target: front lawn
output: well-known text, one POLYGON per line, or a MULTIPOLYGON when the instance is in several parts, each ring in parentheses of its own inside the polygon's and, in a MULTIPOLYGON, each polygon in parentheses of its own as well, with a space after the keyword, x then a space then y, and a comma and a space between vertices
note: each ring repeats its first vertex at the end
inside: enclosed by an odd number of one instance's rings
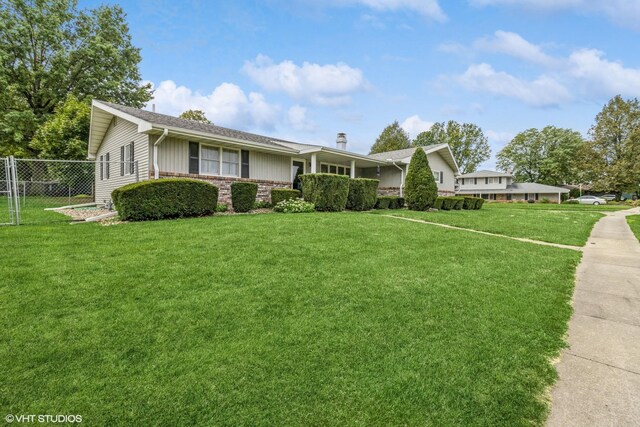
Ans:
POLYGON ((631 229, 637 238, 640 240, 640 215, 631 215, 626 217, 628 223, 631 229))
POLYGON ((520 208, 510 209, 495 206, 505 206, 496 204, 485 204, 481 210, 470 210, 433 211, 427 212, 405 210, 383 210, 375 211, 376 214, 400 216, 498 234, 514 237, 518 237, 568 245, 583 246, 586 242, 594 224, 604 215, 598 212, 588 211, 583 212, 546 209, 524 209, 520 208))
POLYGON ((547 412, 547 392, 557 375, 550 362, 564 345, 578 252, 421 225, 363 213, 223 216, 184 220, 102 226, 94 224, 0 227, 4 250, 0 252, 0 411, 5 414, 81 414, 86 425, 450 425, 519 426, 542 425, 547 412))
POLYGON ((553 203, 507 203, 485 202, 482 209, 516 209, 539 210, 582 211, 615 211, 629 209, 633 207, 630 205, 616 205, 612 204, 600 205, 592 205, 570 204, 565 203, 561 204, 553 203))

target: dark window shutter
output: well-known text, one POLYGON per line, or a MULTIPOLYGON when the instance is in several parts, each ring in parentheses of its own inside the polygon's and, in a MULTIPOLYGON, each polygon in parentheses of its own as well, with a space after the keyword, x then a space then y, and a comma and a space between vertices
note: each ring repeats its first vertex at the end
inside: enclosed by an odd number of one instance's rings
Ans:
POLYGON ((442 184, 444 182, 443 178, 444 174, 441 170, 440 173, 440 183, 442 184))
POLYGON ((105 165, 106 169, 105 171, 106 179, 109 179, 110 177, 110 153, 106 153, 105 158, 105 165))
POLYGON ((249 151, 245 150, 241 150, 241 178, 248 178, 250 177, 249 168, 249 151))
POLYGON ((488 184, 488 178, 485 178, 485 184, 488 184))
POLYGON ((535 193, 535 199, 536 201, 539 200, 539 194, 537 193, 535 193))
POLYGON ((123 176, 124 176, 125 172, 125 161, 126 163, 125 154, 125 146, 121 146, 120 155, 121 153, 120 162, 120 175, 123 176))
POLYGON ((132 141, 130 144, 130 154, 129 173, 132 174, 135 172, 134 169, 134 160, 135 162, 134 155, 134 144, 132 141))
POLYGON ((189 174, 199 174, 199 144, 196 142, 189 142, 189 174))
POLYGON ((499 177, 499 182, 497 183, 501 184, 502 182, 502 177, 499 177))
POLYGON ((100 158, 100 180, 103 180, 104 178, 104 161, 103 163, 104 156, 101 155, 100 158))

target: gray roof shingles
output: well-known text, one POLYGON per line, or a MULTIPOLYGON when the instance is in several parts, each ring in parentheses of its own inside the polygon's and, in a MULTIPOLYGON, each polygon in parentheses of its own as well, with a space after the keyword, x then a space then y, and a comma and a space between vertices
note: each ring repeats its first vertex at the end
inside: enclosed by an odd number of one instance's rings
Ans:
POLYGON ((278 139, 271 138, 264 136, 217 126, 213 124, 208 124, 148 111, 107 102, 99 101, 101 103, 122 112, 142 120, 158 125, 163 125, 199 132, 258 143, 285 149, 290 148, 282 144, 277 143, 278 139))

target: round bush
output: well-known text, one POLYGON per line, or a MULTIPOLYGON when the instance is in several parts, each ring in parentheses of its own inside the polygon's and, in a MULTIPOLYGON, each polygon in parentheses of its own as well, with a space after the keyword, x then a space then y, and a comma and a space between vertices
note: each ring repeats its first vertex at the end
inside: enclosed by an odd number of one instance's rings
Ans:
POLYGON ((418 147, 412 157, 409 166, 405 184, 405 192, 406 202, 409 209, 423 211, 433 207, 437 196, 437 185, 430 167, 427 156, 422 147, 418 147))
POLYGON ((126 185, 117 189, 112 192, 112 198, 119 215, 123 220, 133 221, 154 220, 172 218, 200 216, 212 214, 216 211, 218 195, 218 188, 211 184, 197 180, 181 178, 165 178, 157 180, 150 180, 126 185))
POLYGON ((233 210, 236 212, 248 212, 254 208, 258 189, 258 184, 251 182, 233 182, 231 185, 231 195, 233 210))
POLYGON ((341 175, 317 173, 318 174, 305 174, 300 176, 304 200, 314 204, 317 211, 342 211, 346 206, 349 189, 349 178, 341 175))
POLYGON ((443 203, 444 202, 443 197, 437 197, 435 202, 433 208, 438 210, 442 209, 443 203))
POLYGON ((346 208, 350 210, 361 211, 370 210, 374 208, 377 200, 377 192, 379 180, 363 178, 349 179, 349 190, 347 200, 346 208))
POLYGON ((274 206, 283 200, 296 199, 301 197, 301 192, 296 189, 276 188, 271 189, 271 204, 274 206))

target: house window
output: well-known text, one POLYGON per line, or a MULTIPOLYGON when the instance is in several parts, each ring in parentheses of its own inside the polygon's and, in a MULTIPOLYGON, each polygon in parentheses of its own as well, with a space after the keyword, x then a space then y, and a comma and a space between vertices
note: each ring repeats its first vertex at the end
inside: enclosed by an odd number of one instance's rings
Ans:
POLYGON ((501 184, 502 184, 502 177, 498 177, 498 183, 501 184))
POLYGON ((494 178, 490 177, 488 178, 487 179, 487 184, 493 184, 494 182, 494 178))
POLYGON ((222 175, 233 176, 239 176, 240 160, 240 154, 238 150, 222 149, 222 175))
POLYGON ((134 143, 130 141, 130 143, 121 147, 120 153, 121 157, 120 166, 120 175, 122 176, 126 174, 133 174, 135 170, 134 161, 134 143))
POLYGON ((485 178, 485 184, 489 184, 489 178, 485 178))
POLYGON ((512 199, 512 194, 506 194, 506 199, 507 201, 511 201, 512 199))
POLYGON ((474 178, 474 185, 477 185, 477 178, 474 178))
POLYGON ((329 173, 349 176, 351 169, 344 166, 343 166, 335 164, 321 163, 320 168, 320 172, 323 173, 329 173))
POLYGON ((201 150, 200 173, 205 174, 215 175, 219 175, 220 159, 220 150, 216 147, 202 146, 201 150))
POLYGON ((241 150, 241 177, 244 178, 248 178, 250 177, 249 168, 249 151, 245 150, 241 150))
POLYGON ((443 172, 441 171, 432 171, 436 183, 443 183, 443 172))

